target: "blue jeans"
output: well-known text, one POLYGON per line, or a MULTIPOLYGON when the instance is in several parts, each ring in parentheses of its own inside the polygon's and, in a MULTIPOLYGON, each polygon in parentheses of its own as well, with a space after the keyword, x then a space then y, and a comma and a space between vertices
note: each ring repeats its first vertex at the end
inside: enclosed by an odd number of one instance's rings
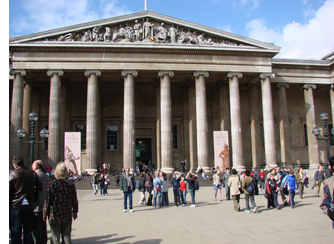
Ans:
POLYGON ((295 205, 294 196, 295 198, 295 191, 293 190, 289 190, 289 202, 290 206, 294 207, 295 205))
POLYGON ((158 197, 158 206, 160 209, 161 205, 161 190, 156 190, 154 189, 153 204, 152 203, 153 207, 156 207, 156 200, 157 200, 156 198, 158 197))
POLYGON ((100 186, 100 195, 103 195, 101 194, 105 195, 106 191, 105 188, 105 184, 101 185, 100 186))
POLYGON ((98 185, 96 184, 92 184, 94 196, 95 195, 98 193, 98 185))
POLYGON ((181 194, 182 204, 186 204, 186 190, 182 191, 181 190, 181 194))
POLYGON ((29 205, 22 205, 19 211, 15 211, 14 209, 10 209, 10 221, 11 239, 11 243, 14 244, 21 244, 22 242, 22 226, 23 228, 23 236, 24 244, 32 244, 34 243, 32 235, 34 220, 34 214, 33 209, 31 209, 29 205))
POLYGON ((128 191, 123 193, 124 195, 124 210, 127 210, 127 198, 129 198, 129 208, 130 210, 133 209, 132 202, 132 192, 133 194, 131 187, 128 187, 128 191))
POLYGON ((162 197, 161 206, 168 206, 169 205, 168 192, 162 192, 162 197))
POLYGON ((226 195, 226 199, 229 200, 230 200, 230 187, 226 185, 225 184, 226 195))
POLYGON ((265 181, 259 181, 260 183, 260 189, 263 189, 264 191, 265 187, 265 181))
POLYGON ((177 205, 181 205, 180 190, 178 188, 176 189, 173 188, 174 198, 174 204, 177 205), (178 204, 177 202, 178 200, 178 204))
POLYGON ((246 209, 249 210, 250 210, 249 201, 250 199, 253 208, 257 207, 256 206, 256 204, 254 200, 254 195, 252 194, 244 194, 245 196, 246 209))
POLYGON ((191 197, 192 203, 192 205, 195 205, 195 190, 193 189, 189 189, 191 197))

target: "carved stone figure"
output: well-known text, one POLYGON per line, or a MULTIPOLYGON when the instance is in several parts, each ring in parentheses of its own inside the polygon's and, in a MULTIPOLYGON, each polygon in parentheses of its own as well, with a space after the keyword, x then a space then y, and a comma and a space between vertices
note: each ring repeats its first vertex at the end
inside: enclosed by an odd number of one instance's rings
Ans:
POLYGON ((102 27, 103 26, 96 26, 98 27, 94 27, 92 33, 92 41, 97 41, 95 42, 99 41, 100 35, 100 31, 102 27))
POLYGON ((129 23, 126 23, 125 32, 125 39, 132 40, 133 38, 132 39, 133 31, 132 27, 127 24, 129 23))
POLYGON ((202 33, 202 34, 197 37, 197 38, 199 45, 212 45, 213 43, 210 37, 207 41, 204 36, 205 36, 205 33, 202 33))
POLYGON ((138 41, 142 39, 141 36, 142 38, 143 29, 142 31, 141 24, 137 22, 139 21, 137 20, 135 20, 134 30, 135 32, 135 40, 138 41))
POLYGON ((186 37, 186 33, 183 31, 183 27, 182 29, 181 27, 180 32, 177 33, 178 39, 177 43, 183 43, 186 37))
POLYGON ((176 41, 177 29, 173 26, 175 25, 171 25, 171 27, 169 29, 168 36, 170 37, 170 41, 171 43, 175 43, 176 41))
POLYGON ((147 18, 145 23, 143 25, 144 30, 144 34, 143 39, 150 39, 151 35, 151 30, 153 26, 152 25, 149 21, 149 18, 147 18))
POLYGON ((109 27, 105 27, 105 31, 106 29, 104 36, 104 38, 103 38, 105 42, 110 42, 111 40, 111 31, 109 27))
POLYGON ((83 33, 81 37, 81 41, 85 42, 93 40, 92 39, 92 35, 90 30, 86 30, 81 32, 83 33))
POLYGON ((73 37, 74 38, 75 37, 74 33, 68 33, 68 34, 61 36, 58 38, 58 41, 74 41, 73 37))
POLYGON ((159 42, 164 42, 166 40, 167 36, 167 30, 164 26, 164 23, 161 23, 161 26, 156 28, 157 33, 156 36, 159 42))
POLYGON ((119 27, 120 27, 118 31, 118 33, 116 29, 114 31, 112 40, 115 41, 120 38, 123 39, 125 38, 125 30, 120 23, 119 27))
POLYGON ((185 35, 185 42, 189 44, 189 43, 198 44, 198 42, 196 36, 196 32, 194 32, 194 34, 190 32, 190 29, 188 29, 188 31, 185 35))

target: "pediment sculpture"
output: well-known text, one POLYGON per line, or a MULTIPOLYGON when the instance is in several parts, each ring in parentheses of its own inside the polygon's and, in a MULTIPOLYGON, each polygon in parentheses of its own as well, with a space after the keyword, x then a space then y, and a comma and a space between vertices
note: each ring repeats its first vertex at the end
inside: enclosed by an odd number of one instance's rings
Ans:
POLYGON ((192 45, 207 46, 211 45, 218 46, 249 46, 249 45, 219 36, 215 36, 201 31, 198 34, 197 31, 183 26, 177 26, 174 24, 170 24, 160 23, 156 21, 153 22, 148 18, 141 21, 135 19, 134 23, 125 22, 125 27, 123 23, 112 26, 97 26, 93 28, 67 33, 63 35, 46 38, 39 41, 68 42, 72 41, 81 42, 97 42, 109 44, 116 43, 163 43, 192 45))

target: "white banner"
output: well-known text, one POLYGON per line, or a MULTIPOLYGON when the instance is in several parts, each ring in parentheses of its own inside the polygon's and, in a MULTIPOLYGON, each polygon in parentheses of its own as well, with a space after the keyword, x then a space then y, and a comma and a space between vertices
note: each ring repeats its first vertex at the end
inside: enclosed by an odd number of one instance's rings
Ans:
POLYGON ((230 165, 229 145, 228 131, 214 131, 214 153, 215 167, 217 166, 224 172, 226 168, 231 168, 230 165))
POLYGON ((68 170, 71 170, 73 174, 77 175, 81 175, 81 132, 65 132, 64 153, 64 161, 68 170))

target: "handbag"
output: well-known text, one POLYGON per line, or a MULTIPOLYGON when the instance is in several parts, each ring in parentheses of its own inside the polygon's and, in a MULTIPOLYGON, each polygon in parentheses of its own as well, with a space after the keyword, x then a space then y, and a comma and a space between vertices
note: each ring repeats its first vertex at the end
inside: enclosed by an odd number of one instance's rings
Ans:
POLYGON ((240 179, 240 176, 238 176, 239 181, 238 182, 238 188, 241 194, 242 193, 243 193, 242 187, 242 183, 240 179))

